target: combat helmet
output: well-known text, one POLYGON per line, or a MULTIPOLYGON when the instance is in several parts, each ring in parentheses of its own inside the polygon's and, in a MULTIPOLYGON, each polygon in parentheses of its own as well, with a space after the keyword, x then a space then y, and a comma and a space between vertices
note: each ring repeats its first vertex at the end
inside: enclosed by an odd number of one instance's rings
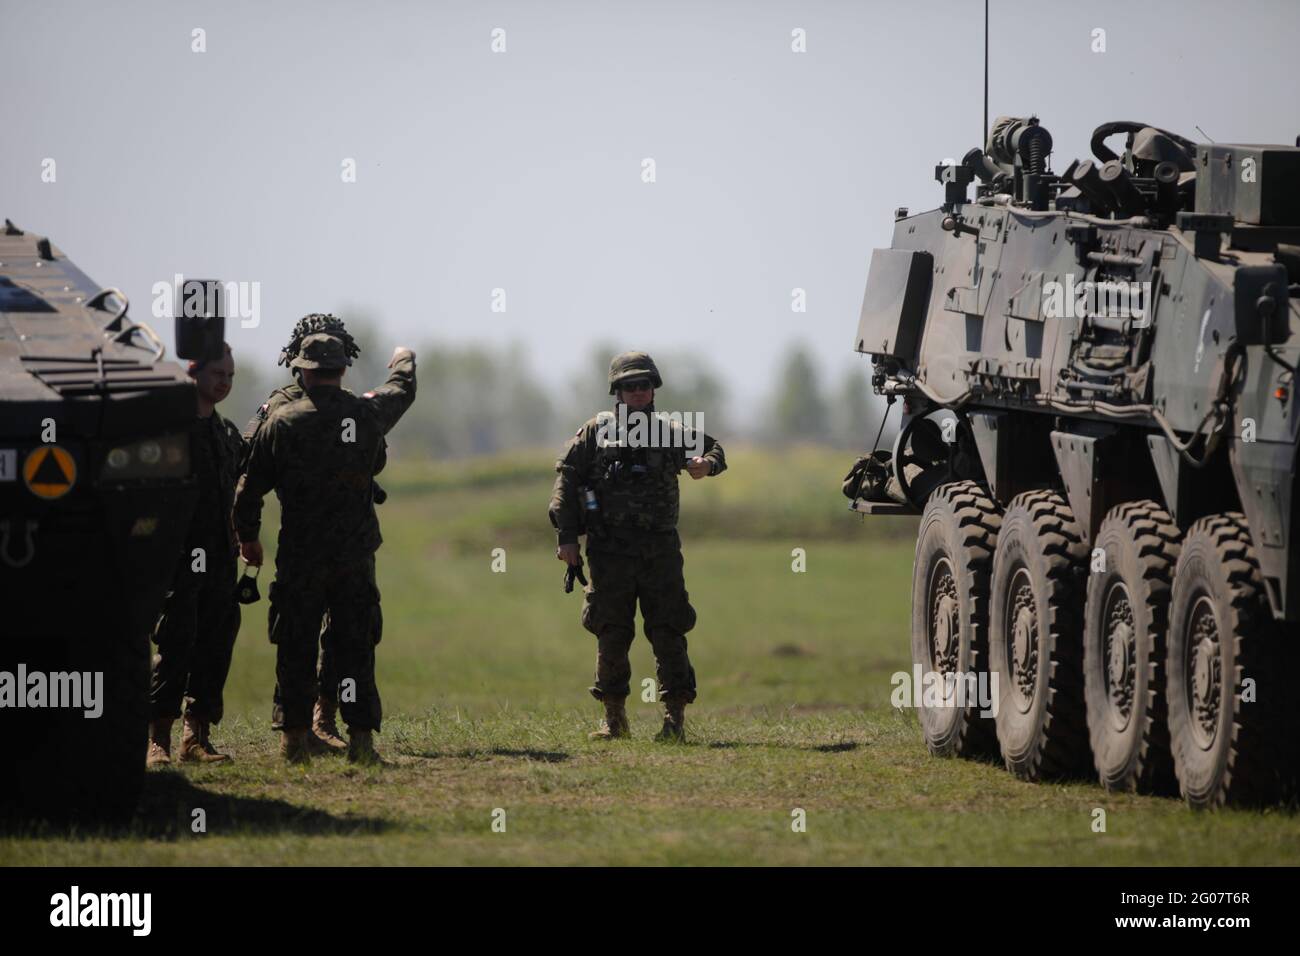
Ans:
POLYGON ((307 336, 303 341, 298 356, 291 361, 291 367, 295 369, 341 369, 351 365, 351 361, 346 352, 345 344, 340 338, 324 333, 316 333, 307 336))
POLYGON ((662 381, 655 362, 647 353, 638 351, 627 351, 614 356, 610 363, 608 377, 610 395, 616 394, 618 383, 631 378, 648 377, 651 381, 654 388, 662 387, 662 381))
POLYGON ((301 318, 296 324, 286 345, 282 348, 277 364, 292 368, 295 359, 299 357, 305 340, 310 336, 321 334, 329 335, 339 340, 343 345, 348 364, 360 354, 360 349, 351 335, 347 330, 342 320, 330 314, 312 313, 301 318))

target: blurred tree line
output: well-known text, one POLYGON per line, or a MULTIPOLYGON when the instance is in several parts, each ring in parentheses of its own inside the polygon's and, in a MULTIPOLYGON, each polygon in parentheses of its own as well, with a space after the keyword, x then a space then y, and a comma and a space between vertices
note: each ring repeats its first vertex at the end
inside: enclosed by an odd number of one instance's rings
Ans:
MULTIPOLYGON (((611 341, 592 345, 569 381, 557 389, 548 387, 521 346, 450 345, 431 342, 416 347, 420 369, 418 398, 390 442, 394 457, 425 455, 443 459, 488 454, 516 448, 558 449, 586 419, 612 404, 605 387, 609 359, 620 347, 611 341)), ((670 375, 656 394, 656 408, 703 413, 704 428, 724 441, 742 439, 768 444, 813 443, 857 450, 869 447, 880 424, 881 400, 871 394, 866 361, 829 382, 803 344, 788 347, 762 400, 747 416, 736 415, 723 373, 699 354, 687 351, 656 352, 655 359, 670 375)), ((235 386, 219 410, 242 428, 271 390, 292 380, 288 370, 236 352, 235 386)), ((344 385, 360 392, 384 382, 391 350, 374 344, 387 341, 372 320, 355 310, 340 312, 363 351, 345 376, 344 385)))

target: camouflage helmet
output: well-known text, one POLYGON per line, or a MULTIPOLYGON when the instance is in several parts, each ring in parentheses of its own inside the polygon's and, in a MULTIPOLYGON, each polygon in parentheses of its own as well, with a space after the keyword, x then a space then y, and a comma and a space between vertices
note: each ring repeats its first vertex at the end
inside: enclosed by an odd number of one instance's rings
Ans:
POLYGON ((292 368, 295 360, 299 357, 303 341, 309 336, 316 334, 326 334, 337 338, 343 343, 346 355, 350 359, 356 358, 360 352, 359 347, 340 319, 330 314, 313 313, 303 317, 296 323, 288 342, 281 350, 277 364, 292 368))
POLYGON ((310 334, 303 340, 297 356, 291 362, 292 368, 307 369, 341 369, 351 365, 343 340, 335 336, 322 333, 310 334))
POLYGON ((662 387, 662 381, 654 360, 646 353, 638 351, 627 351, 614 356, 610 363, 608 377, 610 395, 616 394, 618 383, 631 378, 648 377, 651 381, 654 388, 662 387))

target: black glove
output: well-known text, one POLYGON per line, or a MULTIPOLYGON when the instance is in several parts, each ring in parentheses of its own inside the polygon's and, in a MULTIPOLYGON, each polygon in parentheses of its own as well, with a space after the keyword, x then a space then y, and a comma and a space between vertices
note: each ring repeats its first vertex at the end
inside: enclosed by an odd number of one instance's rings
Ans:
POLYGON ((584 587, 588 586, 588 582, 583 573, 581 558, 579 563, 574 565, 569 565, 565 573, 564 582, 564 593, 572 593, 575 578, 582 583, 584 587))

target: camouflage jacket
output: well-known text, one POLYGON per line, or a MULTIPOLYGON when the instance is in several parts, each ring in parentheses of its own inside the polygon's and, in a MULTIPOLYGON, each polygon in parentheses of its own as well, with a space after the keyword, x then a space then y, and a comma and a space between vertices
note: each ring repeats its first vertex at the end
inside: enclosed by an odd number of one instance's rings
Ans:
MULTIPOLYGON (((281 406, 304 397, 305 393, 301 385, 296 380, 291 384, 275 389, 268 398, 257 410, 247 424, 242 434, 244 445, 244 455, 239 464, 241 474, 247 467, 247 454, 258 432, 271 414, 281 406)), ((383 440, 377 461, 375 473, 381 472, 386 464, 386 440, 383 440)), ((352 394, 348 389, 343 390, 352 394)))
POLYGON ((259 537, 263 496, 275 489, 281 505, 281 525, 277 559, 315 558, 343 561, 373 553, 382 543, 372 494, 372 481, 384 437, 411 405, 416 391, 415 359, 408 354, 398 361, 384 385, 359 397, 335 385, 315 388, 273 410, 252 441, 245 473, 240 479, 234 503, 235 526, 240 541, 251 541, 259 537))
POLYGON ((575 543, 583 532, 599 537, 610 531, 667 532, 676 529, 679 510, 678 477, 702 438, 701 456, 710 462, 710 475, 717 475, 727 468, 723 447, 708 433, 695 433, 676 422, 669 424, 670 433, 653 446, 626 447, 613 442, 602 443, 602 436, 617 437, 611 428, 602 424, 605 412, 585 423, 570 441, 556 465, 557 475, 549 508, 550 521, 557 531, 559 544, 575 543), (588 522, 581 495, 584 488, 594 489, 598 505, 596 518, 588 522))
POLYGON ((231 519, 235 490, 244 453, 244 444, 237 427, 215 411, 208 418, 197 418, 190 429, 192 458, 199 487, 199 495, 186 538, 185 553, 187 565, 194 548, 203 548, 210 562, 221 559, 232 560, 237 551, 237 544, 231 519))

